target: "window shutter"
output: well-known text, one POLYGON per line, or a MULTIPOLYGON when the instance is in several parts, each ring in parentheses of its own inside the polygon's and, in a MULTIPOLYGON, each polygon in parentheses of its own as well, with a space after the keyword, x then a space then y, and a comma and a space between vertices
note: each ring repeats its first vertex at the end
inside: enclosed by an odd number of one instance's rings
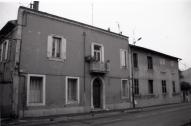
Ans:
POLYGON ((5 61, 7 59, 8 55, 8 51, 9 41, 8 40, 4 41, 6 42, 5 53, 5 61))
POLYGON ((91 46, 91 56, 94 57, 94 43, 92 43, 91 46))
POLYGON ((104 62, 104 46, 102 44, 101 49, 101 54, 102 52, 101 57, 101 61, 104 62))
POLYGON ((53 40, 51 35, 48 36, 47 47, 47 57, 51 57, 52 55, 52 40, 53 40))
POLYGON ((122 66, 126 65, 124 63, 125 57, 124 52, 121 48, 120 53, 121 63, 121 67, 122 66))
POLYGON ((62 37, 61 44, 61 59, 66 59, 66 39, 62 37))

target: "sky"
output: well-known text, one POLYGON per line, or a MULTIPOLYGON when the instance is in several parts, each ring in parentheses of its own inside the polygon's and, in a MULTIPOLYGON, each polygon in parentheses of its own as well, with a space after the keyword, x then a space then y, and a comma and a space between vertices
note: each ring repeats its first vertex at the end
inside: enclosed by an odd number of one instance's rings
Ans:
MULTIPOLYGON (((180 70, 184 70, 191 67, 191 14, 191 0, 39 0, 40 2, 39 6, 39 10, 45 12, 59 16, 77 21, 98 27, 104 29, 110 28, 112 32, 116 32, 117 33, 122 32, 123 35, 130 37, 130 42, 131 44, 133 39, 137 40, 140 36, 142 39, 136 42, 136 45, 144 47, 170 55, 183 59, 179 63, 180 70)), ((5 25, 7 21, 16 19, 19 6, 29 7, 29 4, 33 1, 29 0, 0 0, 0 29, 5 25)))

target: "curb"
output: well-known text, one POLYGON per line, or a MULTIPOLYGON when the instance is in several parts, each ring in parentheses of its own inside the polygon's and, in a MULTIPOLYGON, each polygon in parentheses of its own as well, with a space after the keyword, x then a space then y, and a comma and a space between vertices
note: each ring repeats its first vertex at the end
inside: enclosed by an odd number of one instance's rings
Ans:
POLYGON ((167 108, 178 107, 185 106, 191 104, 191 103, 177 103, 175 104, 169 104, 153 106, 144 107, 140 107, 133 109, 132 108, 128 109, 115 110, 107 111, 98 112, 92 113, 92 112, 84 114, 70 115, 51 116, 46 116, 48 117, 42 118, 38 117, 30 119, 29 118, 25 119, 15 120, 11 120, 7 122, 6 121, 2 121, 2 126, 13 126, 11 125, 18 126, 16 125, 23 126, 34 126, 38 124, 39 125, 43 125, 59 123, 65 122, 66 123, 78 121, 88 120, 95 119, 104 118, 112 116, 117 115, 124 113, 132 113, 145 112, 150 111, 163 109, 167 108))

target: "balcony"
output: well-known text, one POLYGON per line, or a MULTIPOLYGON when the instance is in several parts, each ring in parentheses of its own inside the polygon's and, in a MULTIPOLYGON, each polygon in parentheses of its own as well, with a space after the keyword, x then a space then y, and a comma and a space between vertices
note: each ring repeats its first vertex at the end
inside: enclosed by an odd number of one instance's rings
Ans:
POLYGON ((90 73, 106 74, 107 73, 110 71, 110 65, 109 61, 105 62, 90 62, 90 73))

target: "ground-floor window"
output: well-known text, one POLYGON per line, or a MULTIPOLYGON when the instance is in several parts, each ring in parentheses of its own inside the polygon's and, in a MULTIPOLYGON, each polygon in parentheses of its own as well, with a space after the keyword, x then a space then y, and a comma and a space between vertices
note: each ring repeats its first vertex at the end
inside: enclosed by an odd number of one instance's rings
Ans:
POLYGON ((79 77, 66 77, 66 104, 79 103, 79 77))
POLYGON ((162 80, 162 93, 167 93, 166 84, 166 80, 162 80))
POLYGON ((121 82, 122 94, 122 98, 129 98, 129 89, 128 80, 126 79, 122 79, 121 82))
POLYGON ((176 90, 175 81, 172 81, 172 83, 173 93, 176 93, 176 90))
POLYGON ((134 94, 137 95, 139 94, 139 80, 138 79, 134 79, 134 94))
POLYGON ((43 75, 30 74, 28 75, 27 88, 27 105, 31 106, 36 105, 45 105, 45 76, 43 75))
POLYGON ((153 94, 153 80, 148 80, 148 92, 149 94, 153 94))

